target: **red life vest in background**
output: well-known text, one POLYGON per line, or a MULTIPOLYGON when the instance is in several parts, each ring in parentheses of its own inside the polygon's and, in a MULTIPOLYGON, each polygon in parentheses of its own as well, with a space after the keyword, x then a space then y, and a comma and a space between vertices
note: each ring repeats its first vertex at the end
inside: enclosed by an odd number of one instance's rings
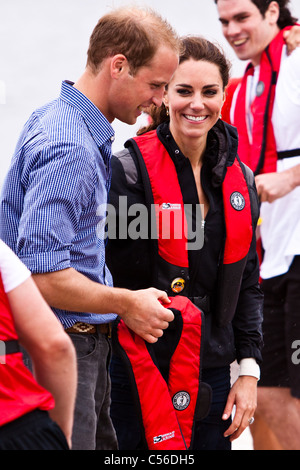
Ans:
POLYGON ((231 78, 226 88, 226 98, 223 104, 221 116, 222 114, 222 120, 228 123, 229 124, 233 125, 231 121, 231 108, 233 104, 232 103, 234 94, 240 84, 242 80, 242 77, 237 77, 235 78, 231 78))
POLYGON ((263 53, 261 58, 259 80, 257 87, 256 96, 251 105, 251 111, 253 116, 252 133, 252 142, 250 142, 246 108, 246 103, 247 83, 249 75, 253 75, 254 68, 251 63, 247 66, 246 71, 243 77, 239 79, 232 79, 229 84, 226 92, 227 96, 222 111, 222 118, 237 128, 239 137, 239 142, 238 153, 241 159, 255 174, 274 172, 277 170, 277 160, 278 156, 272 123, 272 115, 277 81, 281 62, 282 50, 285 43, 283 37, 283 32, 292 27, 287 27, 279 32, 263 53))
POLYGON ((1 319, 0 324, 0 418, 0 427, 35 409, 48 410, 54 408, 54 400, 51 394, 38 384, 29 370, 23 363, 22 354, 16 347, 18 338, 15 330, 14 323, 7 296, 4 290, 2 279, 0 273, 0 315, 1 319))

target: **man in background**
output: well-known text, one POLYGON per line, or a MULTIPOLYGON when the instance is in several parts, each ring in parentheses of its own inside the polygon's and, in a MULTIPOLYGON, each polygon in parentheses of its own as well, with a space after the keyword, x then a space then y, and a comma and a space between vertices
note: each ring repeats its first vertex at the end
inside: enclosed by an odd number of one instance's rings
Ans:
POLYGON ((290 27, 296 22, 288 8, 288 0, 215 0, 224 35, 240 60, 250 60, 243 78, 232 82, 224 108, 223 118, 238 128, 239 136, 239 156, 255 173, 258 192, 261 200, 261 237, 263 253, 261 268, 262 287, 265 298, 263 331, 265 344, 258 393, 258 404, 255 423, 251 427, 255 449, 300 449, 300 381, 299 366, 292 361, 293 345, 300 337, 300 144, 300 48, 296 49, 289 55, 284 40, 290 27))

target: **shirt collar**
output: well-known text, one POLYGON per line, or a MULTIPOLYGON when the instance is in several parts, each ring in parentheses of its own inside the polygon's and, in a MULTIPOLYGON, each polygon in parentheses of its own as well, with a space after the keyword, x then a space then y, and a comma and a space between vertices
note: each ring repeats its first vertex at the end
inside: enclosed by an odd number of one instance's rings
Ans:
POLYGON ((73 87, 74 82, 67 81, 63 81, 62 84, 60 98, 74 107, 80 112, 96 143, 100 147, 108 141, 112 142, 114 140, 115 132, 110 123, 97 107, 80 91, 73 87))

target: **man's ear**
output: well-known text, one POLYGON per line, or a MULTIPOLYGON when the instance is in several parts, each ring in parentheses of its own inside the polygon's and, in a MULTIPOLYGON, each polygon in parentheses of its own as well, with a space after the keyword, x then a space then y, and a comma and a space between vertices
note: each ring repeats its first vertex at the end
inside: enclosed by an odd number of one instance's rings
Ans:
POLYGON ((114 56, 111 59, 110 69, 112 78, 118 79, 120 75, 124 73, 124 71, 128 69, 128 62, 126 58, 123 54, 118 54, 114 56))
POLYGON ((279 5, 277 1, 271 1, 266 12, 266 16, 267 14, 268 16, 269 21, 273 24, 277 24, 280 14, 280 9, 279 5))

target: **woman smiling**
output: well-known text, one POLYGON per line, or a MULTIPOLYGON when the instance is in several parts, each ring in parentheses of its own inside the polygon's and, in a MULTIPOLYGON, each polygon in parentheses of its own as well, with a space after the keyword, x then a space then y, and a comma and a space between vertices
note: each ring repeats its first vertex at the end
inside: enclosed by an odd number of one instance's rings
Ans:
MULTIPOLYGON (((256 253, 255 230, 258 217, 258 204, 253 175, 240 161, 237 155, 237 135, 235 129, 219 119, 230 69, 226 58, 217 46, 199 36, 182 38, 183 52, 180 58, 180 64, 166 90, 163 107, 151 110, 152 121, 149 127, 140 131, 137 137, 126 142, 124 150, 112 158, 112 184, 110 199, 116 210, 119 225, 126 223, 124 211, 120 211, 120 198, 126 196, 129 207, 140 204, 151 210, 151 201, 158 207, 173 209, 174 213, 181 208, 186 217, 188 228, 187 240, 192 227, 194 235, 203 232, 202 244, 176 245, 175 240, 161 240, 160 231, 156 240, 151 229, 148 236, 109 240, 107 248, 108 261, 116 286, 129 288, 133 290, 154 286, 165 290, 170 297, 185 296, 204 313, 205 332, 199 377, 213 389, 209 415, 199 420, 196 408, 193 426, 193 438, 187 448, 196 450, 207 449, 230 449, 232 440, 237 438, 251 422, 256 406, 256 390, 261 352, 262 295, 259 286, 259 266, 256 253), (240 364, 240 375, 231 389, 230 378, 230 364, 237 359, 240 364), (196 215, 199 206, 201 215, 200 225, 196 215), (235 404, 236 412, 231 423, 231 414, 235 404)), ((143 430, 134 407, 128 376, 122 361, 115 353, 112 363, 112 402, 111 413, 121 450, 148 448, 143 441, 143 430)), ((183 391, 190 378, 183 373, 182 380, 183 391)), ((145 370, 143 377, 138 377, 146 384, 149 378, 145 370)), ((183 394, 189 407, 189 396, 184 390, 183 394)), ((143 396, 139 403, 143 408, 143 396)))

